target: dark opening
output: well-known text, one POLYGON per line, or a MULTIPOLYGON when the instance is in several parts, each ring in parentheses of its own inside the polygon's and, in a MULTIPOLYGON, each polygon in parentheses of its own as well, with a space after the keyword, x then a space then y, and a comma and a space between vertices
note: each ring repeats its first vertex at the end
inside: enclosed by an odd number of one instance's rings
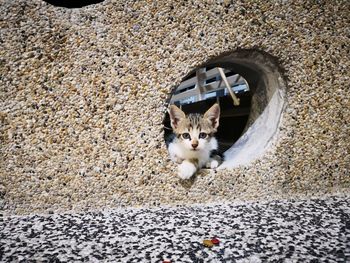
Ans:
POLYGON ((43 0, 46 2, 52 5, 60 7, 73 8, 79 8, 93 4, 95 4, 103 2, 105 0, 43 0))
MULTIPOLYGON (((211 107, 215 102, 219 102, 221 108, 220 123, 216 137, 219 143, 219 151, 222 153, 231 147, 239 138, 245 130, 249 117, 251 106, 251 91, 247 82, 243 77, 232 70, 228 68, 223 68, 225 76, 229 82, 231 89, 240 101, 239 106, 234 106, 232 98, 222 78, 218 72, 219 65, 207 65, 207 66, 196 69, 185 77, 179 86, 175 90, 170 100, 170 104, 174 104, 182 108, 185 113, 203 113, 211 107)), ((167 112, 164 121, 164 129, 166 139, 172 132, 169 115, 167 112)))

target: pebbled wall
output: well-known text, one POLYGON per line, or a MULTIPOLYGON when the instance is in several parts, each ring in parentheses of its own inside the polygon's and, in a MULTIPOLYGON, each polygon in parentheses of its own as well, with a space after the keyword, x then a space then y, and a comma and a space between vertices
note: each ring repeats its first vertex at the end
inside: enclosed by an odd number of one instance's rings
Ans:
POLYGON ((298 195, 318 195, 349 190, 350 137, 349 50, 349 1, 253 1, 159 1, 108 1, 79 9, 67 9, 52 6, 42 1, 0 0, 0 108, 1 134, 0 165, 1 169, 0 192, 2 210, 9 214, 92 209, 110 207, 221 202, 237 199, 262 199, 292 197, 298 195), (278 59, 286 79, 287 89, 287 102, 276 143, 263 158, 245 167, 216 171, 203 171, 190 182, 181 182, 176 176, 176 166, 169 161, 164 143, 162 122, 169 94, 185 75, 196 67, 217 56, 238 49, 257 49, 268 53, 278 59))

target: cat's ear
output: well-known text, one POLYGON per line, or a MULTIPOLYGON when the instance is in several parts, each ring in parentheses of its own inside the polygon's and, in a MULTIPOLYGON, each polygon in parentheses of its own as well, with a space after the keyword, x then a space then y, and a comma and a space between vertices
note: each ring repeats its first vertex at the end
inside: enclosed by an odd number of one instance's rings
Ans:
POLYGON ((205 118, 207 118, 211 123, 214 129, 218 129, 217 128, 219 125, 220 112, 220 108, 219 104, 215 103, 212 107, 205 112, 204 117, 205 118))
POLYGON ((176 129, 178 124, 180 120, 186 117, 185 113, 175 105, 171 105, 169 109, 169 113, 171 122, 171 125, 173 129, 176 129))

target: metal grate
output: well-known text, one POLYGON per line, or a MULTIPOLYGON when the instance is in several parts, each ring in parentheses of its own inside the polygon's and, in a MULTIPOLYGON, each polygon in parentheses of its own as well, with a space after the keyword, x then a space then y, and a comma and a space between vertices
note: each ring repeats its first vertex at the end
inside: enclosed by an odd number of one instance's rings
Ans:
POLYGON ((239 101, 234 94, 245 92, 249 91, 249 86, 245 79, 241 76, 227 69, 226 70, 218 67, 207 70, 207 68, 201 68, 196 71, 195 76, 189 78, 183 81, 178 87, 175 91, 171 99, 170 104, 176 104, 183 105, 198 102, 209 98, 227 96, 229 93, 234 101, 234 105, 239 105, 239 101))

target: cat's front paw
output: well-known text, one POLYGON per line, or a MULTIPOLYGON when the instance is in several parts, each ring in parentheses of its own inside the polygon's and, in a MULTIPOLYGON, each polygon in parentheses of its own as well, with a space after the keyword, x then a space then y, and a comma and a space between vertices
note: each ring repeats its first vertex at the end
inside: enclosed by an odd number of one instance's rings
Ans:
POLYGON ((205 166, 207 168, 214 169, 218 167, 220 163, 219 162, 218 160, 213 159, 209 161, 208 161, 205 166))
POLYGON ((216 160, 212 160, 210 163, 210 168, 213 169, 217 168, 219 166, 219 162, 216 160))
POLYGON ((187 161, 183 161, 179 166, 178 174, 181 179, 188 179, 192 177, 192 175, 194 175, 197 170, 196 166, 192 163, 187 161))

